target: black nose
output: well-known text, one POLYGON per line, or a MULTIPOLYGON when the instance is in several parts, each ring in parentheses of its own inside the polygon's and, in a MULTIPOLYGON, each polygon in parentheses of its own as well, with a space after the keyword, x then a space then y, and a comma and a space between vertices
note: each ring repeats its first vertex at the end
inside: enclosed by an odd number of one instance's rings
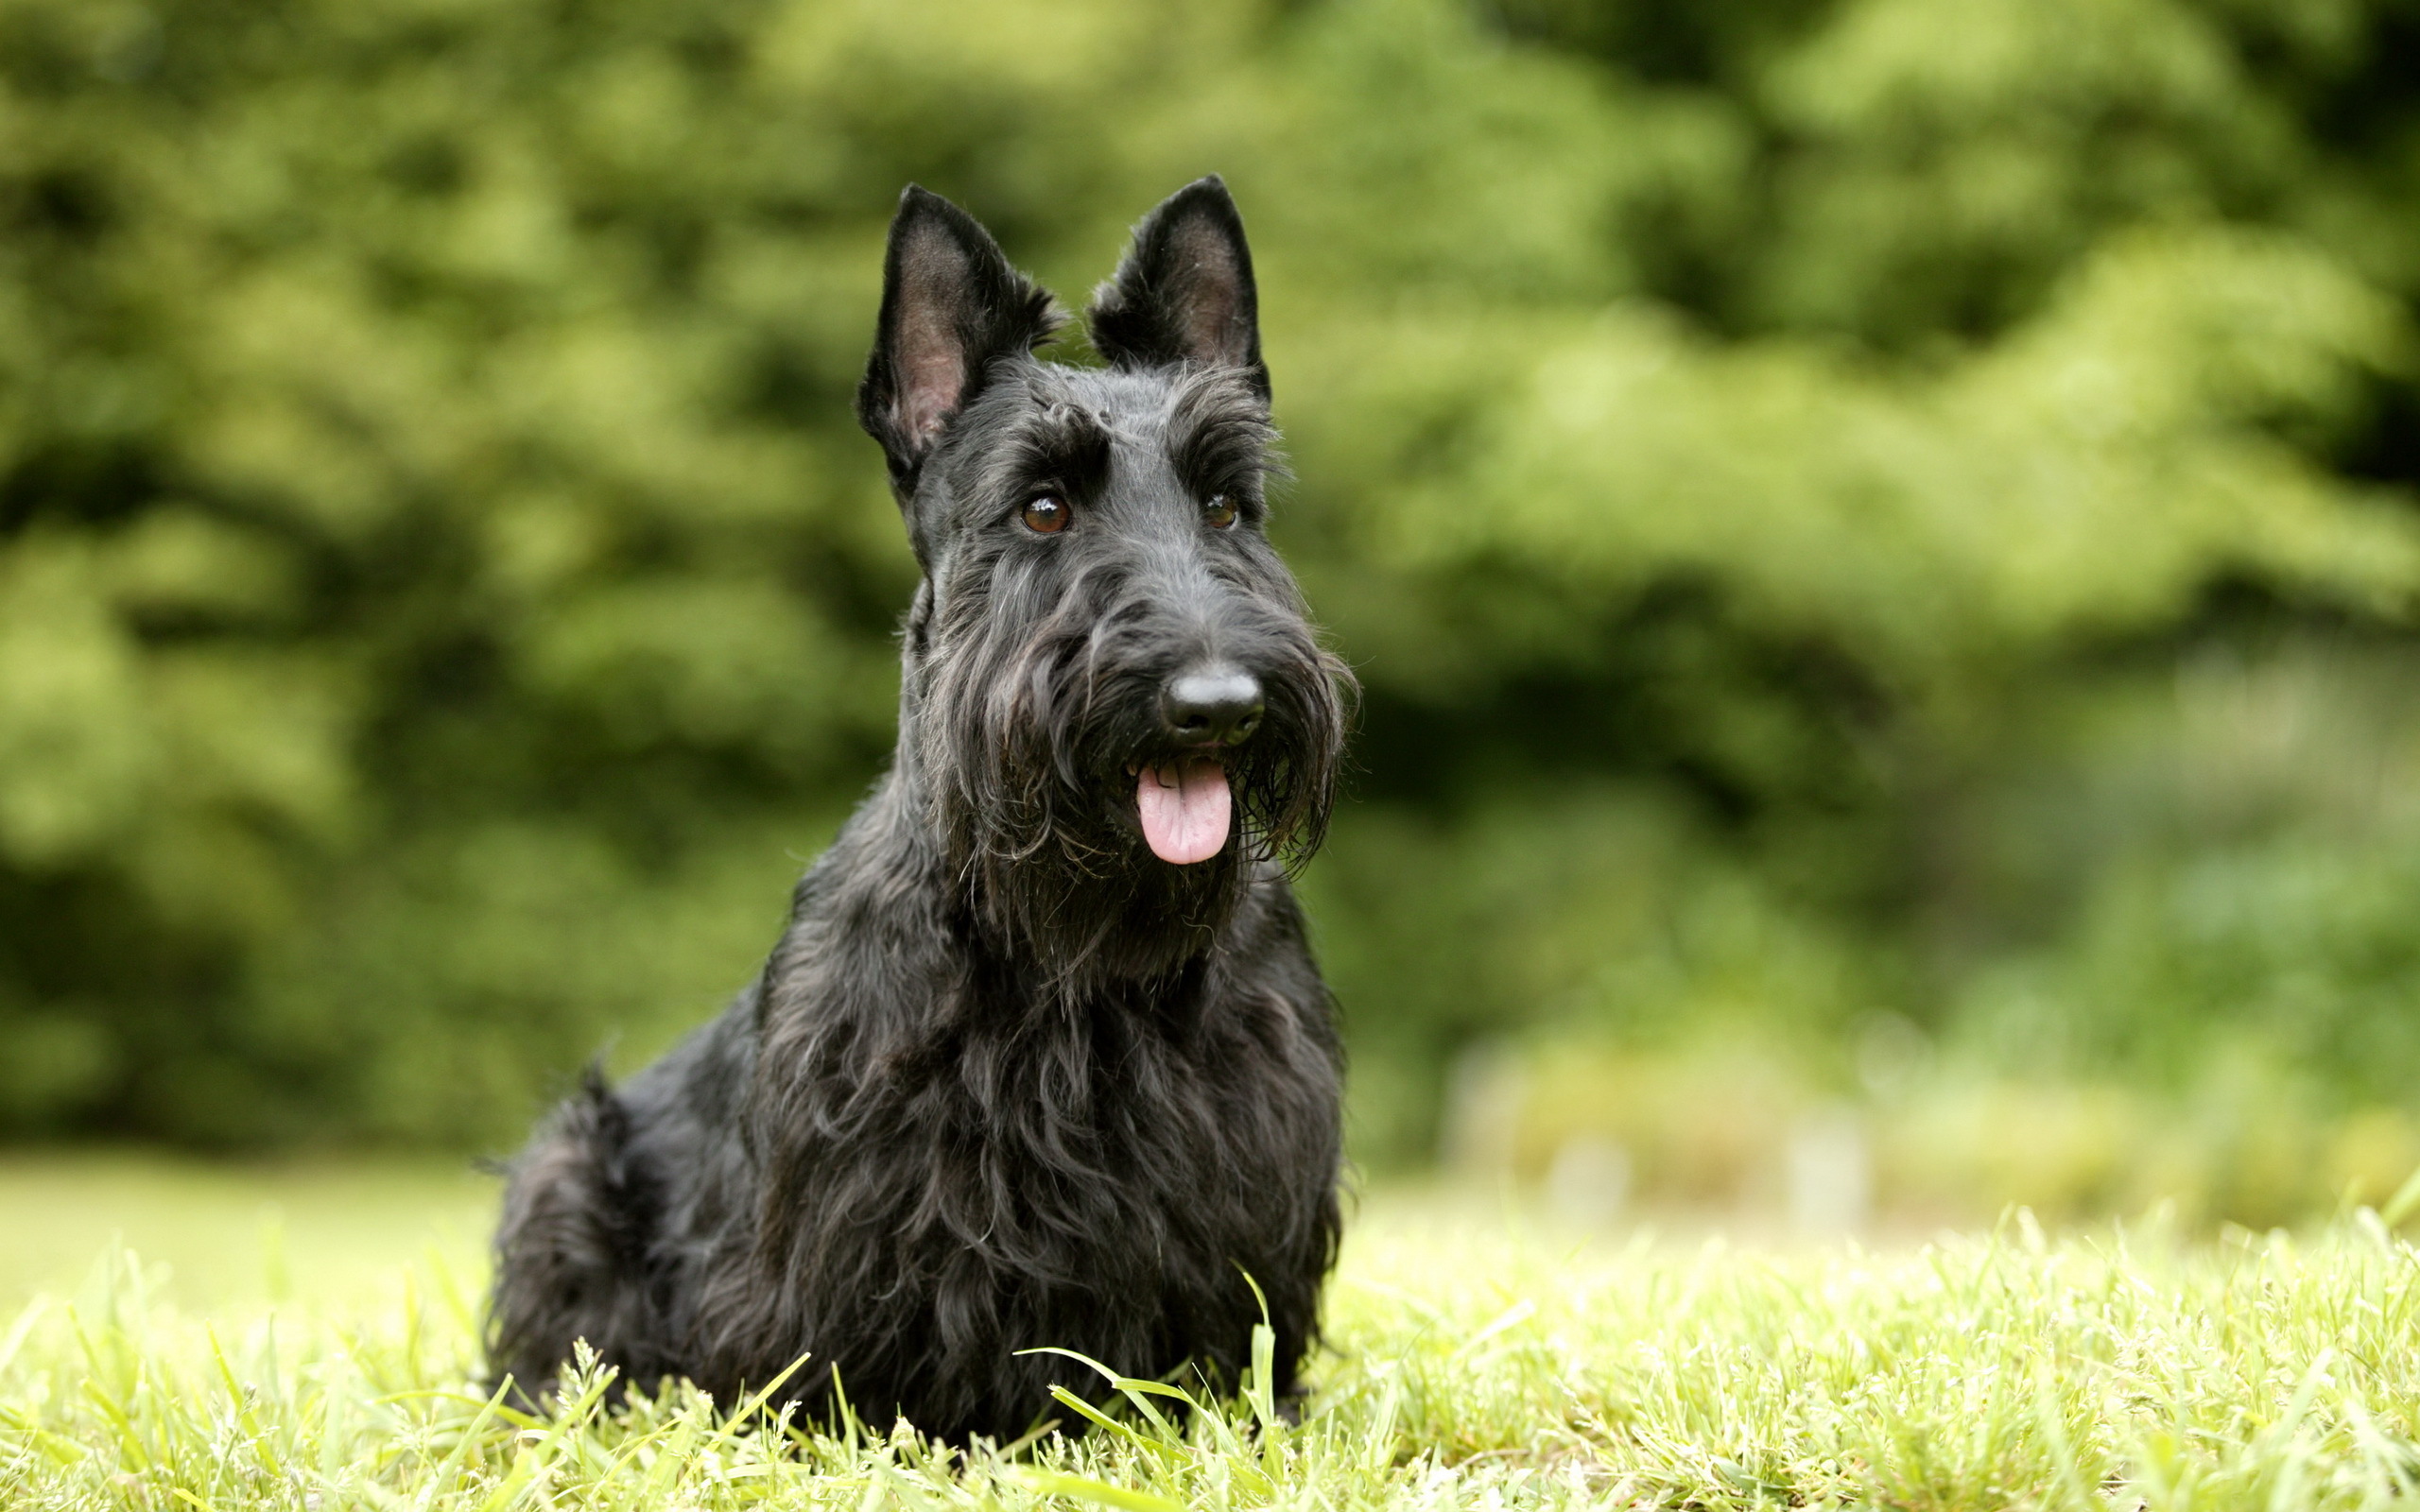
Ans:
POLYGON ((1258 727, 1265 706, 1261 686, 1255 678, 1235 667, 1225 665, 1181 674, 1167 682, 1161 696, 1161 713, 1167 735, 1178 743, 1190 746, 1228 745, 1243 741, 1258 727))

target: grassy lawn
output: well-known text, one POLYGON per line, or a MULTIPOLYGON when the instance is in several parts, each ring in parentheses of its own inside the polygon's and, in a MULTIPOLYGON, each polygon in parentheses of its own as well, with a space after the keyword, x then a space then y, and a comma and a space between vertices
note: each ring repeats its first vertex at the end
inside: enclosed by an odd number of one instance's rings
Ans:
POLYGON ((372 1295, 407 1261, 475 1276, 494 1212, 496 1184, 465 1160, 400 1160, 233 1166, 129 1152, 0 1158, 0 1312, 12 1312, 36 1293, 72 1291, 105 1250, 121 1246, 137 1252, 166 1299, 197 1312, 302 1297, 322 1304, 372 1295))
POLYGON ((1007 1452, 938 1451, 887 1426, 814 1435, 676 1396, 609 1417, 590 1399, 552 1422, 527 1421, 481 1400, 473 1385, 476 1247, 487 1197, 477 1179, 426 1167, 231 1174, 116 1160, 0 1166, 8 1283, 38 1290, 0 1320, 0 1507, 240 1509, 834 1506, 1078 1507, 1473 1505, 2348 1507, 2406 1502, 2420 1484, 2420 1255, 2364 1214, 2320 1233, 2180 1244, 2157 1232, 2047 1239, 2029 1224, 1887 1251, 1580 1241, 1396 1200, 1372 1202, 1357 1227, 1329 1304, 1333 1345, 1302 1423, 1276 1421, 1251 1393, 1186 1419, 1165 1389, 1132 1383, 1132 1403, 1106 1430, 1007 1452), (177 1269, 101 1263, 64 1290, 49 1289, 62 1261, 26 1229, 98 1247, 115 1228, 177 1269), (283 1236, 262 1261, 262 1213, 283 1236))

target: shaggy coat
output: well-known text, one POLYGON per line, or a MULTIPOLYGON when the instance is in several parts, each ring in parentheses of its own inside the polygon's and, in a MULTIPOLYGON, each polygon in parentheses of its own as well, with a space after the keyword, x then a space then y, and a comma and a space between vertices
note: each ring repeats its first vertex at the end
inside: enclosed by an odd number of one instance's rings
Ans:
POLYGON ((1291 578, 1262 533, 1272 439, 1250 256, 1227 190, 1209 178, 1155 209, 1087 314, 1105 369, 1037 361, 1059 316, 956 206, 911 186, 892 225, 876 344, 859 394, 859 418, 881 444, 923 579, 904 625, 900 741, 890 771, 796 889, 789 924, 758 977, 725 1012, 619 1089, 592 1084, 557 1112, 510 1169, 491 1316, 492 1368, 542 1399, 580 1339, 636 1385, 684 1375, 729 1402, 805 1359, 779 1394, 821 1414, 837 1383, 858 1414, 951 1438, 1018 1435, 1052 1413, 1051 1384, 1099 1397, 1099 1378, 1042 1346, 1073 1349, 1130 1375, 1237 1381, 1266 1297, 1279 1393, 1293 1391, 1339 1233, 1340 1056, 1331 1012, 1285 871, 1317 845, 1327 810, 1350 679, 1315 639, 1291 578), (1216 855, 1178 865, 1138 808, 1138 781, 1179 769, 1223 775, 1234 818, 1216 855), (1184 699, 1201 686, 1248 690, 1198 718, 1184 699))

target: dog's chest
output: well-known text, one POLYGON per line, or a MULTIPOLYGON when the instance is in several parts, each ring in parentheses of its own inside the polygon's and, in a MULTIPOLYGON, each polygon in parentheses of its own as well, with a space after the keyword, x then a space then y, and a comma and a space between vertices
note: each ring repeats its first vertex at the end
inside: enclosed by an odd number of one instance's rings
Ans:
POLYGON ((835 1111, 819 1165, 855 1211, 856 1242, 922 1252, 928 1263, 945 1252, 1011 1270, 1067 1264, 1070 1248, 1111 1248, 1136 1259, 1178 1249, 1233 1250, 1232 1227, 1265 1228, 1270 1215, 1318 1203, 1331 1176, 1304 1156, 1326 1145, 1335 1116, 1333 1074, 1296 1005, 1266 996, 1220 1002, 1087 1004, 1020 1015, 979 1011, 867 1055, 837 1051, 818 1080, 835 1111))

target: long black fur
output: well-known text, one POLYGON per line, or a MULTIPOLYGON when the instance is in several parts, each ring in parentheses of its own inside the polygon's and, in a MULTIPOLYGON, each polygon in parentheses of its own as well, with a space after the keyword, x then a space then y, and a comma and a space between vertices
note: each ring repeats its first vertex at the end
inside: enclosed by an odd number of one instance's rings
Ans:
POLYGON ((1183 189, 1137 226, 1132 249, 1089 312, 1105 369, 1037 361, 1059 316, 963 211, 910 186, 892 227, 876 344, 858 397, 859 419, 882 445, 923 578, 904 625, 900 736, 892 767, 796 890, 789 925, 756 981, 725 1012, 617 1091, 594 1080, 540 1131, 510 1173, 491 1317, 492 1368, 543 1401, 579 1338, 640 1385, 686 1375, 728 1402, 807 1356, 780 1396, 823 1411, 836 1373, 856 1411, 946 1437, 1017 1435, 1051 1412, 1050 1383, 1098 1396, 1099 1378, 1041 1346, 1076 1349, 1130 1375, 1236 1382, 1266 1295, 1279 1392, 1293 1391, 1339 1233, 1340 1057, 1331 1012, 1285 872, 1319 844, 1340 746, 1348 675, 1316 640, 1291 577, 1261 532, 1272 442, 1249 251, 1225 186, 1213 178, 1183 189), (1236 819, 1219 854, 1183 868, 1154 857, 1137 821, 1134 770, 1178 755, 1161 708, 1171 679, 1211 663, 1247 670, 1267 695, 1260 728, 1224 752, 1236 819), (1073 523, 1043 536, 1019 520, 1036 495, 1065 500, 1073 523), (1204 507, 1222 495, 1238 512, 1226 529, 1204 507))

